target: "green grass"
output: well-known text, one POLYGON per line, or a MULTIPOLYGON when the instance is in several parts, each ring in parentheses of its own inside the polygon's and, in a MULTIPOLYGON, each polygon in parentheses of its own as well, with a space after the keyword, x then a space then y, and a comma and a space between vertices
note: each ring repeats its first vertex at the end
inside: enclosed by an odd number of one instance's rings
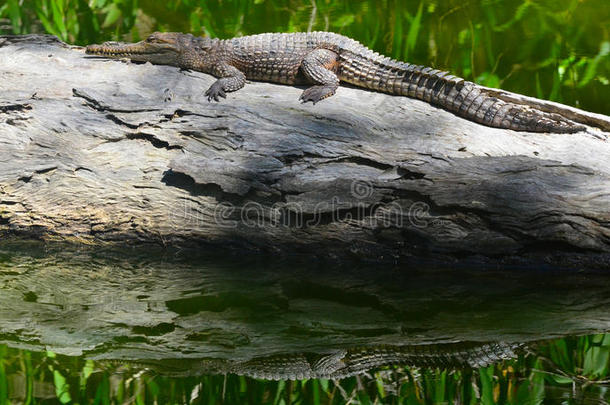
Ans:
POLYGON ((273 31, 329 30, 349 35, 380 52, 398 59, 444 69, 478 83, 569 104, 593 111, 610 114, 610 3, 606 0, 485 0, 467 3, 456 0, 342 0, 172 0, 161 2, 150 0, 30 0, 23 3, 19 0, 6 0, 0 8, 0 31, 16 33, 46 32, 56 35, 65 41, 78 44, 96 43, 106 40, 137 40, 156 30, 168 30, 223 37, 273 31))
POLYGON ((582 401, 610 401, 610 334, 561 339, 540 345, 531 353, 515 359, 477 370, 449 370, 391 367, 339 381, 322 380, 286 381, 262 381, 234 375, 214 375, 173 378, 160 375, 135 366, 98 363, 78 357, 61 356, 50 352, 40 353, 8 348, 0 344, 0 405, 15 402, 32 404, 51 401, 57 403, 102 404, 128 403, 143 404, 180 404, 184 403, 221 404, 338 404, 350 403, 371 404, 423 404, 434 403, 505 404, 578 403, 582 401))

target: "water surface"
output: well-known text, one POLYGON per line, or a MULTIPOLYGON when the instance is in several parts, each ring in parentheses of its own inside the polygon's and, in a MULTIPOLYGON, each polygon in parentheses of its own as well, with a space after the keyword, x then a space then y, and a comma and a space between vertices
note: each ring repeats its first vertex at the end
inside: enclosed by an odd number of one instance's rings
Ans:
POLYGON ((610 279, 600 274, 476 271, 427 268, 375 267, 370 265, 311 262, 302 258, 283 260, 148 249, 92 249, 19 242, 3 244, 0 253, 0 343, 0 398, 61 398, 63 389, 70 398, 85 402, 96 397, 121 401, 133 394, 146 402, 193 396, 194 402, 213 396, 213 403, 241 401, 259 403, 266 395, 295 396, 295 403, 312 403, 314 393, 322 403, 340 403, 352 394, 396 403, 411 397, 421 402, 455 398, 487 398, 488 403, 519 403, 525 398, 550 398, 609 399, 605 389, 610 369, 610 329, 610 279))

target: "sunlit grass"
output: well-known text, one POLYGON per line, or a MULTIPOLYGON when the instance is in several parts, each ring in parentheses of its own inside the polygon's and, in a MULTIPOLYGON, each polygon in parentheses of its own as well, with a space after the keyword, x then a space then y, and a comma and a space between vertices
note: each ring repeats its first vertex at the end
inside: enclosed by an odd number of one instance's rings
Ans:
POLYGON ((0 8, 0 31, 16 33, 45 32, 55 35, 67 42, 79 44, 97 43, 106 40, 137 40, 155 30, 171 30, 225 38, 240 35, 272 31, 277 32, 316 30, 329 30, 349 35, 380 52, 398 59, 448 70, 453 73, 487 86, 496 87, 577 106, 610 115, 610 4, 605 0, 572 0, 550 1, 513 0, 472 2, 427 0, 416 1, 398 0, 273 0, 171 0, 164 2, 149 0, 7 0, 0 8))

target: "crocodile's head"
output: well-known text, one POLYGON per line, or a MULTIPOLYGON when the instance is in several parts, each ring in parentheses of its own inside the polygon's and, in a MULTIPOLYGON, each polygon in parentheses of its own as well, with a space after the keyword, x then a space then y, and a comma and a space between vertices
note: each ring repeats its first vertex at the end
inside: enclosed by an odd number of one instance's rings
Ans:
POLYGON ((212 41, 208 38, 198 38, 190 34, 174 33, 161 33, 157 32, 152 34, 144 40, 136 43, 123 43, 109 42, 99 45, 89 45, 86 49, 87 54, 102 56, 110 58, 126 58, 138 62, 149 62, 153 64, 168 65, 194 69, 201 68, 207 58, 205 57, 211 47, 212 41))

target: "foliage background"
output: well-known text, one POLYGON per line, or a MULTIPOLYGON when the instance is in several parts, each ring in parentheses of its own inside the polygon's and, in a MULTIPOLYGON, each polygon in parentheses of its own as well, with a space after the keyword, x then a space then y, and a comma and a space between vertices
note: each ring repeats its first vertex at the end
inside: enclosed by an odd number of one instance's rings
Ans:
POLYGON ((56 35, 66 42, 82 45, 110 40, 139 40, 155 30, 190 32, 196 35, 209 35, 223 38, 272 31, 280 32, 318 30, 330 30, 350 36, 380 52, 398 59, 443 69, 481 84, 561 102, 589 110, 610 115, 610 3, 606 0, 483 0, 468 2, 456 0, 171 0, 162 2, 151 0, 3 0, 0 4, 0 32, 19 34, 45 32, 56 35))

